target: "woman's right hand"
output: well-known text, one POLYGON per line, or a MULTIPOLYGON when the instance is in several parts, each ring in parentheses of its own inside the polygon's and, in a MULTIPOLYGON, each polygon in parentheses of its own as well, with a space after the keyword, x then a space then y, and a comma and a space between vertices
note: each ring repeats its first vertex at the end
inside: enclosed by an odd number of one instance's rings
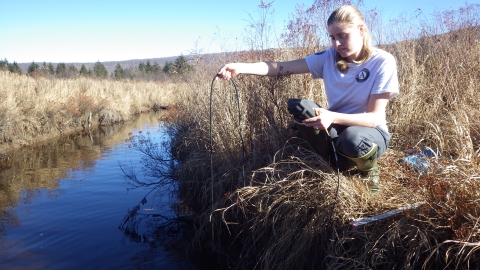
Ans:
POLYGON ((225 65, 218 71, 217 76, 217 77, 223 79, 228 80, 235 77, 240 73, 238 70, 238 64, 234 63, 230 63, 225 65))

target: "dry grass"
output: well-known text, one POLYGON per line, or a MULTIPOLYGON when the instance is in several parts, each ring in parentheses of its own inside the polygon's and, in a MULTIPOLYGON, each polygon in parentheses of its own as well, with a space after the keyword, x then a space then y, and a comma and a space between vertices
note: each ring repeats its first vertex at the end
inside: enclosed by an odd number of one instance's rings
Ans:
POLYGON ((478 92, 480 85, 480 11, 480 5, 466 5, 463 9, 436 14, 430 22, 421 14, 383 24, 373 13, 368 13, 376 38, 389 44, 380 46, 397 57, 401 95, 390 102, 387 113, 392 137, 390 148, 380 160, 382 193, 375 195, 369 193, 353 169, 347 169, 338 176, 332 167, 309 150, 290 128, 293 121, 286 108, 286 101, 291 97, 311 99, 326 107, 322 82, 305 75, 274 77, 239 76, 234 89, 232 82, 211 81, 217 70, 226 62, 269 60, 283 61, 303 57, 322 48, 318 22, 335 5, 343 1, 317 1, 314 6, 304 11, 297 11, 288 32, 283 36, 285 44, 299 46, 299 49, 265 50, 223 54, 211 61, 198 60, 194 74, 190 74, 185 83, 119 82, 81 79, 65 80, 50 80, 0 73, 0 148, 30 143, 43 135, 60 134, 76 128, 88 128, 91 113, 91 124, 106 124, 126 120, 133 114, 159 106, 172 105, 168 118, 172 154, 180 161, 175 172, 179 183, 179 196, 185 208, 196 214, 195 231, 190 250, 204 258, 211 252, 221 254, 218 268, 253 269, 480 269, 480 116, 478 92), (427 173, 419 173, 397 162, 407 154, 403 150, 431 148, 439 151, 440 156, 431 159, 432 165, 427 173), (350 222, 411 204, 416 202, 425 202, 420 206, 383 220, 352 228, 350 222), (382 33, 381 29, 390 29, 388 33, 382 33))
POLYGON ((336 201, 337 175, 332 168, 296 139, 290 128, 292 120, 286 109, 286 100, 291 97, 311 99, 323 105, 325 100, 321 81, 313 81, 309 75, 295 75, 278 78, 272 77, 239 76, 236 82, 239 91, 238 98, 231 82, 215 82, 210 97, 210 81, 220 66, 232 61, 282 60, 302 57, 319 49, 321 44, 304 42, 319 39, 305 37, 316 33, 289 33, 288 38, 304 38, 294 44, 303 44, 302 50, 291 50, 231 53, 204 65, 190 90, 176 93, 182 97, 170 119, 170 131, 173 137, 172 151, 181 161, 177 170, 181 201, 198 215, 191 250, 223 254, 223 266, 236 269, 478 269, 480 265, 480 215, 478 205, 480 198, 480 100, 477 93, 480 85, 480 37, 478 11, 479 5, 467 5, 465 9, 439 15, 439 20, 419 28, 411 20, 409 24, 395 23, 394 38, 405 37, 382 47, 397 57, 401 94, 388 105, 388 119, 393 137, 389 150, 379 161, 381 168, 381 194, 374 196, 368 192, 353 170, 345 170, 340 177, 339 195, 336 201), (428 173, 418 173, 398 162, 408 149, 427 148, 437 149, 441 155, 435 158, 428 173), (426 202, 421 206, 383 220, 358 227, 350 227, 349 222, 415 203, 426 202), (446 24, 446 14, 455 19, 458 27, 446 24), (443 34, 446 27, 455 33, 443 34), (472 16, 463 16, 470 9, 472 16), (213 106, 210 115, 210 101, 213 106))
POLYGON ((176 90, 185 86, 181 84, 145 82, 98 80, 84 78, 68 79, 51 79, 23 76, 4 71, 0 73, 0 85, 2 89, 0 96, 0 152, 4 152, 18 147, 75 130, 80 130, 99 125, 106 125, 131 119, 133 115, 150 110, 156 107, 167 107, 173 104, 176 90))

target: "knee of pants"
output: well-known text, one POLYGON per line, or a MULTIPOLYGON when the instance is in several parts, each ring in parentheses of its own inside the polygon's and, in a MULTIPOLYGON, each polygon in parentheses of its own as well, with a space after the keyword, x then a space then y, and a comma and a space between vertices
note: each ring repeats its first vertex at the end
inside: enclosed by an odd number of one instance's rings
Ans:
POLYGON ((337 139, 336 142, 337 151, 349 157, 360 157, 365 155, 371 150, 373 146, 374 138, 373 138, 367 134, 360 132, 362 130, 355 127, 349 127, 342 132, 337 139))

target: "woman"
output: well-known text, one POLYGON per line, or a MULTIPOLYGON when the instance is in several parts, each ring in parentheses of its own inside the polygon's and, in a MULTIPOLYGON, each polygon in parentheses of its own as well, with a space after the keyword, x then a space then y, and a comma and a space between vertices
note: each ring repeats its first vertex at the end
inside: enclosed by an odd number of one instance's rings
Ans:
POLYGON ((307 140, 312 146, 317 144, 320 137, 315 142, 315 129, 328 130, 338 153, 354 162, 363 175, 367 177, 368 185, 371 189, 378 189, 379 176, 380 172, 376 161, 387 149, 390 139, 386 119, 386 107, 389 100, 399 94, 396 61, 392 55, 380 49, 371 47, 371 35, 360 12, 355 6, 345 5, 335 10, 326 21, 332 47, 326 50, 297 60, 286 62, 232 63, 223 66, 218 72, 218 78, 229 79, 241 74, 265 75, 270 76, 305 73, 310 72, 314 78, 323 78, 329 107, 325 109, 316 109, 317 116, 304 120, 303 130, 308 129, 307 140))

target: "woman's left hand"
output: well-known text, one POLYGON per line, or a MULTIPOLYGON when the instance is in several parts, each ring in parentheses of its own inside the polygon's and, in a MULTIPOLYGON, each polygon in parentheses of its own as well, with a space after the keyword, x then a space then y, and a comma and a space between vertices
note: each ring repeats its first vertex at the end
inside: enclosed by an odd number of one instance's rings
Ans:
POLYGON ((314 111, 315 109, 316 116, 308 119, 303 120, 303 124, 304 122, 306 127, 311 127, 315 129, 323 130, 327 130, 334 121, 335 119, 334 113, 325 109, 321 108, 315 108, 314 111))

